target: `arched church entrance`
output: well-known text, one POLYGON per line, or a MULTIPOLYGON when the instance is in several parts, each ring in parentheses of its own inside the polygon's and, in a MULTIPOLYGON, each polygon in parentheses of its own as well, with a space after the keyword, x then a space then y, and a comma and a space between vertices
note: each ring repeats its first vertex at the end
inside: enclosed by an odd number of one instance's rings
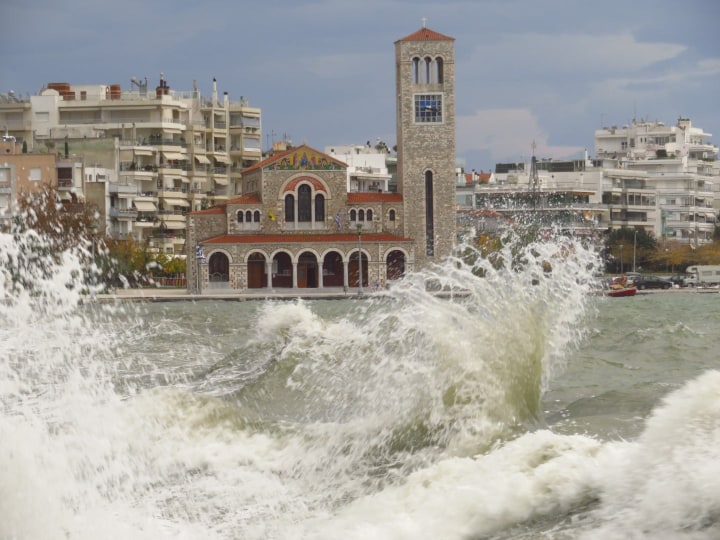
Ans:
POLYGON ((298 288, 319 288, 318 265, 316 255, 310 252, 303 252, 298 259, 297 272, 297 284, 298 288))
POLYGON ((342 287, 344 283, 344 267, 341 253, 333 251, 325 254, 322 265, 323 279, 323 287, 342 287))
POLYGON ((229 282, 229 261, 227 255, 221 252, 216 252, 211 255, 209 259, 209 279, 210 283, 222 283, 229 282))
POLYGON ((279 252, 273 257, 272 272, 272 284, 273 288, 293 288, 293 267, 290 255, 284 252, 279 252))
POLYGON ((247 274, 248 288, 252 289, 267 288, 266 257, 261 253, 254 253, 249 256, 247 264, 247 274))
POLYGON ((405 274, 406 265, 405 254, 399 250, 393 250, 386 256, 386 275, 388 280, 396 280, 402 278, 405 274))

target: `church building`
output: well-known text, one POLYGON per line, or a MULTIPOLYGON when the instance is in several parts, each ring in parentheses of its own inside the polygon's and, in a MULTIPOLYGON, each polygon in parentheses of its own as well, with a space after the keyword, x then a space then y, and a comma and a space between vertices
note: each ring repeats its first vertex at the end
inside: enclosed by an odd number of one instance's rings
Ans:
POLYGON ((294 289, 367 288, 382 287, 412 271, 443 260, 451 254, 455 238, 455 172, 454 39, 424 27, 395 43, 396 60, 398 193, 375 191, 350 191, 346 164, 307 145, 288 148, 242 171, 242 194, 221 204, 188 214, 186 247, 188 290, 192 292, 294 289))

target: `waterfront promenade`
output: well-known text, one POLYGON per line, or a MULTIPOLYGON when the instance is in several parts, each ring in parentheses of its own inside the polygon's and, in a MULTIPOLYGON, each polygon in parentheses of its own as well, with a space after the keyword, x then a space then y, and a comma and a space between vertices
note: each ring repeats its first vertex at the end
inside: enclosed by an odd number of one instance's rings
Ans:
MULTIPOLYGON (((216 300, 239 301, 276 299, 280 300, 309 299, 345 299, 358 297, 358 288, 350 288, 346 290, 342 288, 310 289, 312 288, 294 289, 239 291, 207 290, 199 294, 189 293, 186 289, 172 288, 149 288, 139 288, 117 289, 108 294, 95 295, 94 300, 100 302, 130 301, 143 302, 203 301, 208 300, 216 300)), ((382 291, 375 291, 371 288, 365 288, 362 296, 382 294, 382 291)))
MULTIPOLYGON (((200 294, 188 293, 187 289, 171 288, 151 288, 138 288, 118 289, 108 294, 95 295, 94 301, 101 302, 131 301, 138 302, 162 302, 185 301, 221 300, 230 301, 269 300, 322 299, 350 299, 359 297, 357 288, 334 288, 314 289, 310 288, 296 289, 285 289, 242 291, 205 290, 200 294)), ((659 289, 638 291, 636 295, 657 294, 720 294, 720 289, 714 288, 673 288, 665 290, 659 289)), ((377 291, 372 288, 364 288, 362 297, 382 295, 384 290, 377 291)))

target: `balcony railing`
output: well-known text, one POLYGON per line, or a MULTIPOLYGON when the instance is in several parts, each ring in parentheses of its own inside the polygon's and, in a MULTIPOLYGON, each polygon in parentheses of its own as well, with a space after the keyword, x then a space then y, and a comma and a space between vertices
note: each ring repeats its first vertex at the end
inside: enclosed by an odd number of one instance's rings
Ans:
POLYGON ((109 213, 110 217, 113 218, 136 219, 138 215, 138 210, 129 209, 110 208, 109 213))

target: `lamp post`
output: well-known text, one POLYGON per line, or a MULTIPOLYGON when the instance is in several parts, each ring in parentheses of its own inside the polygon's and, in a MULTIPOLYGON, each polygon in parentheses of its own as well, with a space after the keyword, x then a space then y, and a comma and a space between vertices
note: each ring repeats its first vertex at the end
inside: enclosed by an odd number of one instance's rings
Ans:
POLYGON ((90 283, 94 285, 97 277, 98 273, 95 267, 96 265, 96 236, 98 229, 98 223, 92 222, 90 226, 91 239, 92 251, 92 264, 89 277, 90 283))
POLYGON ((633 272, 636 272, 636 249, 637 229, 634 231, 634 235, 633 254, 633 272))
POLYGON ((362 260, 362 239, 362 224, 358 222, 357 226, 358 238, 358 264, 359 276, 358 293, 358 297, 363 296, 363 289, 362 285, 363 281, 362 260))

